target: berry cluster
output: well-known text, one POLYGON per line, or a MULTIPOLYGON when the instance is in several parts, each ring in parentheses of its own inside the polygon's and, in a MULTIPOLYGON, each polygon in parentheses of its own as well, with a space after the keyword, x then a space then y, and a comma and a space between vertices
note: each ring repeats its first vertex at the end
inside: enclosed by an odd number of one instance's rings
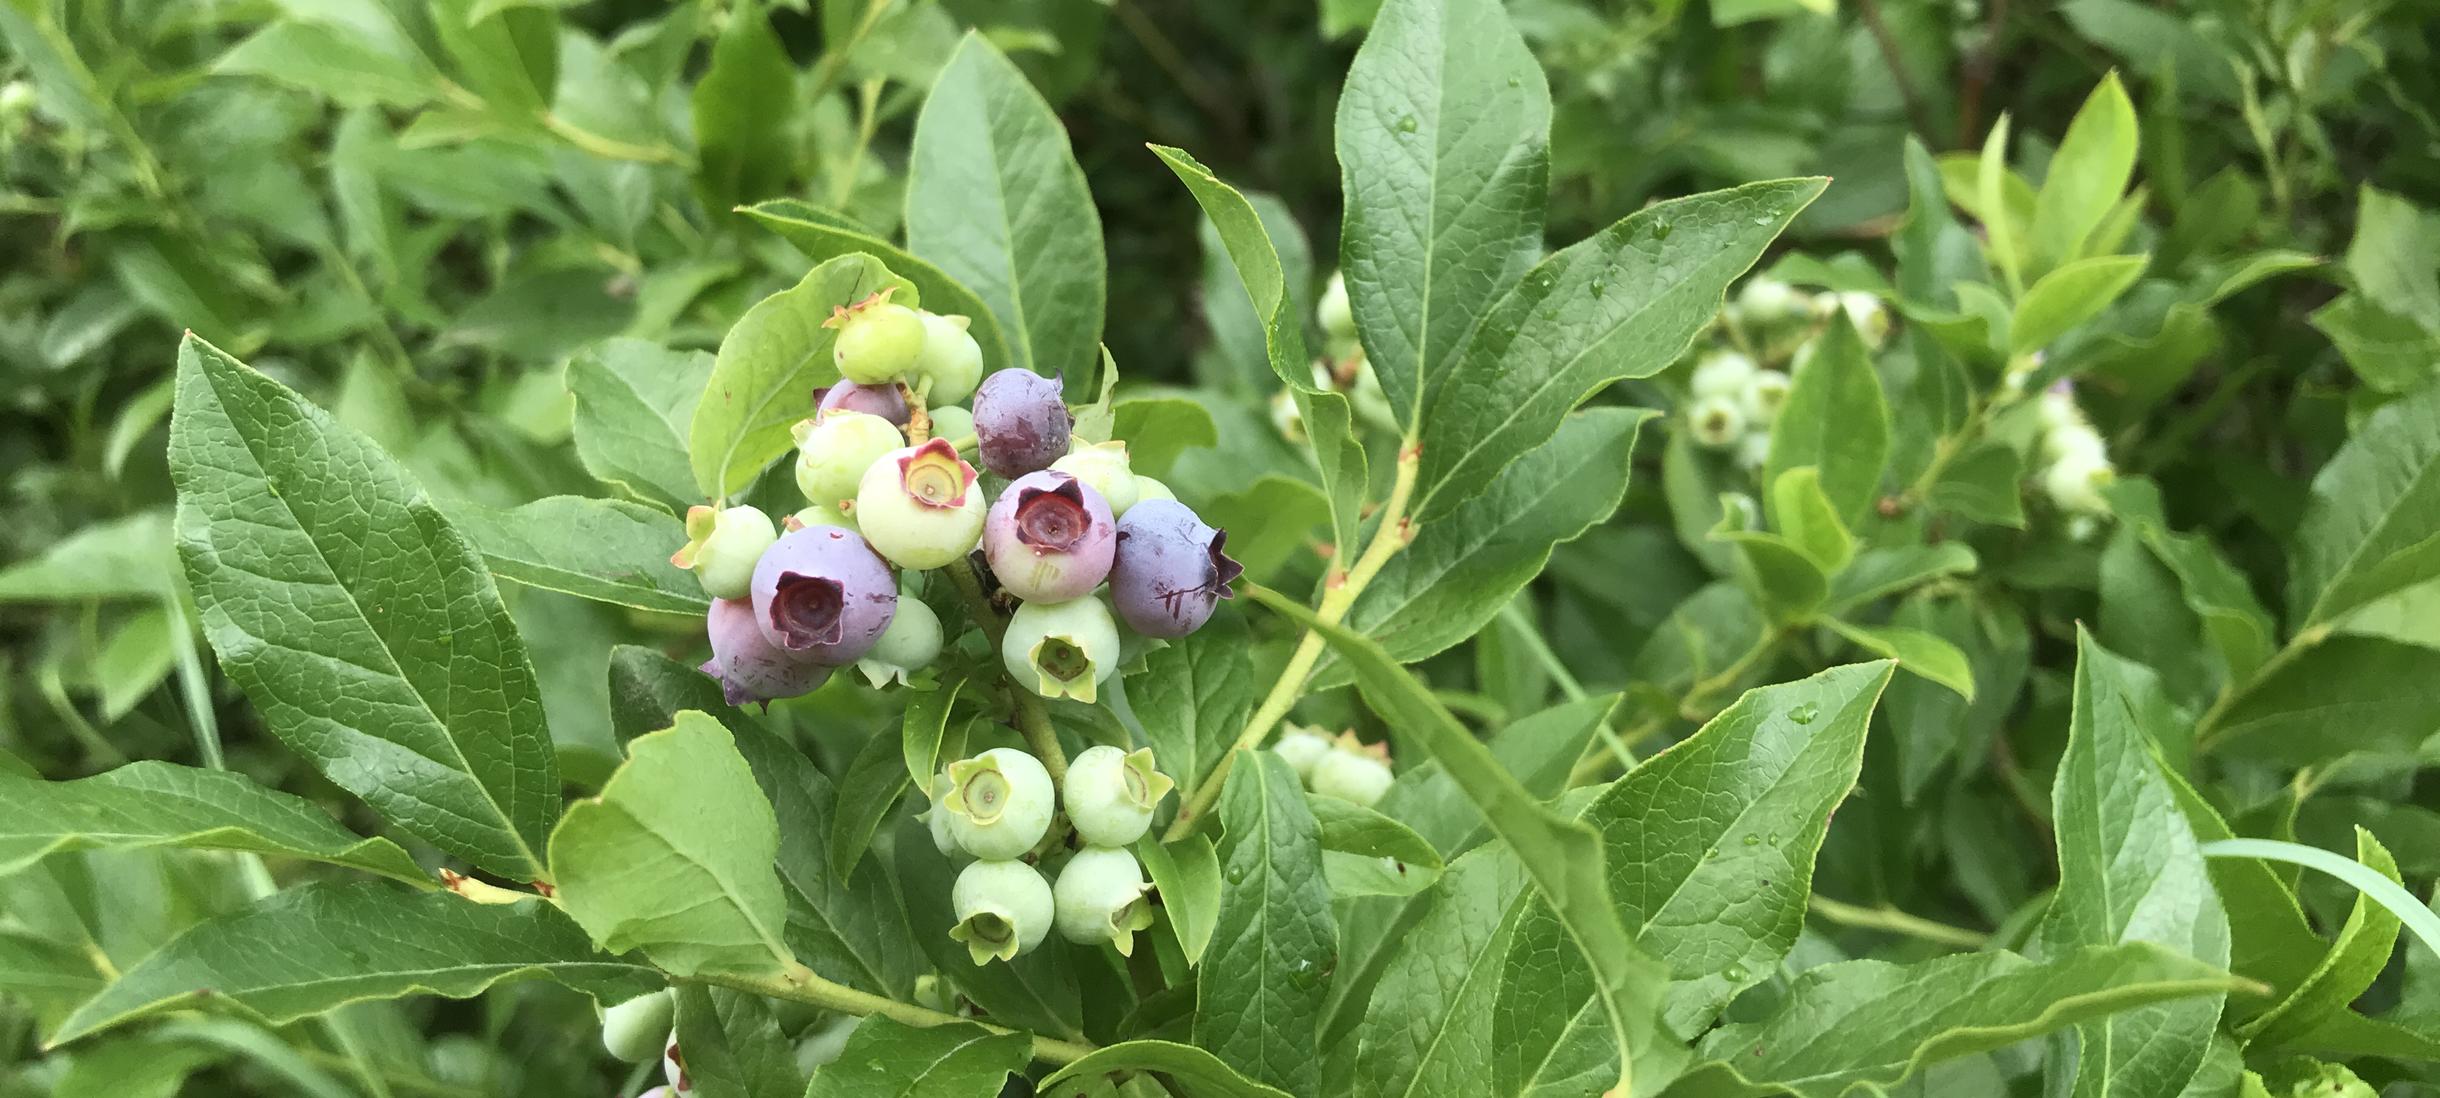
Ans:
POLYGON ((1290 725, 1282 734, 1272 749, 1290 764, 1311 792, 1344 800, 1369 808, 1378 803, 1394 780, 1385 744, 1364 744, 1347 732, 1334 740, 1312 729, 1290 725))
POLYGON ((938 315, 891 303, 886 289, 830 318, 841 383, 818 394, 814 416, 796 425, 795 480, 809 504, 779 525, 754 506, 694 507, 687 517, 688 543, 673 556, 714 600, 706 622, 713 654, 702 670, 720 680, 732 705, 802 695, 820 686, 834 670, 854 663, 874 686, 905 680, 938 657, 945 639, 939 617, 918 598, 900 596, 905 575, 965 564, 977 551, 1002 590, 1021 601, 1003 633, 1002 660, 1019 683, 1044 695, 1090 702, 1119 664, 1118 621, 1144 637, 1170 640, 1200 629, 1241 570, 1222 550, 1225 538, 1157 481, 1132 472, 1124 443, 1080 441, 1057 382, 1017 367, 982 377, 982 356, 962 317, 938 315), (995 478, 996 500, 966 453, 995 478))
POLYGON ((1135 932, 1151 927, 1152 918, 1143 871, 1127 847, 1148 831, 1157 805, 1174 787, 1170 779, 1156 770, 1150 749, 1127 752, 1104 744, 1084 751, 1072 761, 1055 798, 1049 773, 1032 754, 1000 747, 952 764, 931 783, 932 809, 925 815, 935 843, 944 854, 975 858, 960 871, 951 891, 956 922, 949 936, 965 944, 975 965, 1011 959, 1038 947, 1054 924, 1068 941, 1084 945, 1110 944, 1130 956, 1135 932), (1065 845, 1053 840, 1052 820, 1061 804, 1082 848, 1069 855, 1053 886, 1027 858, 1053 855, 1065 845))
POLYGON ((2115 479, 2115 469, 2107 453, 2106 443, 2077 406, 2072 382, 2062 379, 2043 393, 2036 408, 2041 428, 2039 447, 2046 464, 2039 479, 2044 492, 2061 511, 2087 521, 2109 513, 2109 505, 2101 491, 2115 479))
POLYGON ((1716 330, 1725 342, 1700 353, 1689 381, 1691 399, 1686 406, 1688 430, 1694 440, 1709 449, 1731 451, 1739 467, 1757 471, 1767 462, 1772 428, 1790 390, 1790 374, 1814 353, 1823 325, 1843 313, 1869 346, 1878 347, 1887 337, 1891 321, 1879 298, 1860 291, 1809 294, 1778 280, 1760 276, 1748 281, 1722 312, 1716 330))

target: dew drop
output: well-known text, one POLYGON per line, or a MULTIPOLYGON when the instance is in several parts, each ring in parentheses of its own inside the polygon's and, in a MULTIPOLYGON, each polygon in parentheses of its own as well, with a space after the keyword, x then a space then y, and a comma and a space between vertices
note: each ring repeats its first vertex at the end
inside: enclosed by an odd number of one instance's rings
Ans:
POLYGON ((1744 845, 1751 847, 1759 845, 1761 841, 1760 836, 1750 833, 1743 838, 1744 845))
POLYGON ((1774 845, 1780 843, 1780 834, 1773 832, 1766 837, 1768 842, 1774 845))
POLYGON ((1248 871, 1246 866, 1240 864, 1230 866, 1225 873, 1227 881, 1231 884, 1242 884, 1248 876, 1248 871))
POLYGON ((1656 239, 1667 239, 1673 230, 1673 223, 1668 219, 1664 218, 1656 220, 1653 224, 1653 233, 1656 239))
POLYGON ((1768 215, 1758 215, 1753 218, 1753 224, 1760 226, 1766 226, 1772 223, 1772 217, 1768 215))
POLYGON ((1522 79, 1518 76, 1512 75, 1507 78, 1507 86, 1514 88, 1521 87, 1522 79))
POLYGON ((1724 970, 1723 977, 1731 981, 1743 981, 1749 973, 1741 966, 1733 965, 1724 970))
POLYGON ((1603 296, 1606 292, 1606 281, 1596 280, 1590 284, 1591 293, 1597 298, 1603 296))
POLYGON ((1417 132, 1419 127, 1417 121, 1412 115, 1402 117, 1397 124, 1398 131, 1403 134, 1411 134, 1417 132))
POLYGON ((1799 705, 1788 713, 1789 719, 1800 725, 1810 724, 1818 714, 1818 705, 1808 702, 1799 705))

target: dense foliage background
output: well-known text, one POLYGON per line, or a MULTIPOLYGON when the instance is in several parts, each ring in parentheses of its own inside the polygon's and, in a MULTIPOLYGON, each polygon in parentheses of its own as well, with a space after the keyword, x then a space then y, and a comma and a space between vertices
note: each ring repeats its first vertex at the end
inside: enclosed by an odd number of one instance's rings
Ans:
MULTIPOLYGON (((1785 176, 1831 176, 1761 264, 1797 287, 1876 294, 1896 330, 1871 354, 1841 320, 1819 337, 1862 372, 1807 391, 1822 479, 1862 548, 1970 547, 1868 576, 1827 566, 1809 603, 1729 528, 1742 492, 1793 538, 1775 484, 1692 442, 1686 369, 1614 385, 1596 403, 1662 409, 1617 467, 1565 471, 1600 514, 1475 547, 1490 605, 1478 633, 1392 648, 1470 728, 1487 733, 1565 703, 1610 715, 1576 778, 1604 782, 1761 685, 1888 653, 1909 666, 1880 699, 1859 778, 1822 846, 1808 925, 1773 993, 1802 969, 1844 956, 1905 960, 2033 941, 2076 849, 2062 769, 2079 666, 2143 664, 2083 690, 2130 695, 2194 820, 2348 854, 2425 895, 2440 867, 2440 794, 2425 775, 2440 715, 2440 587, 2431 583, 2440 448, 2440 5, 2335 1, 1516 0, 1507 10, 1550 81, 1548 244, 1576 242, 1662 199, 1785 176), (2118 470, 2103 514, 2067 515, 2038 489, 2035 393, 2069 376, 2118 470), (2022 240, 2063 167, 2098 179, 2097 223, 2062 253, 2022 240), (2132 172, 2060 152, 2081 110, 2132 172), (1831 467, 1874 429, 1882 434, 1850 502, 1831 467), (2041 273, 2077 265, 2084 278, 2032 308, 2041 273)), ((972 29, 1010 56, 1064 122, 1100 215, 1111 277, 1103 336, 1132 397, 1182 396, 1209 414, 1164 471, 1270 589, 1309 592, 1329 565, 1328 502, 1281 422, 1261 325, 1197 200, 1145 145, 1179 146, 1255 198, 1303 318, 1335 265, 1343 195, 1331 119, 1374 5, 1362 0, 839 0, 835 2, 0 0, 0 769, 66 780, 145 758, 219 766, 327 804, 360 834, 383 823, 260 730, 258 712, 216 669, 174 552, 166 438, 180 333, 191 332, 303 393, 395 454, 436 497, 500 509, 613 481, 575 425, 614 338, 710 351, 748 306, 803 276, 808 256, 736 207, 787 198, 896 238, 913 127, 935 75, 972 29)), ((584 997, 536 982, 471 1000, 370 1001, 290 1028, 198 1016, 52 1050, 43 1041, 73 1006, 186 927, 245 905, 257 884, 227 856, 168 850, 61 851, 0 836, 0 1094, 632 1094, 638 1075, 600 1054, 584 997)), ((2191 1093, 2236 1094, 2239 1056, 2277 1089, 2341 1062, 2383 1094, 2440 1094, 2440 962, 2384 908, 2322 874, 2251 868, 2243 886, 2298 898, 2297 939, 2253 938, 2218 862, 2239 954, 2224 966, 2284 994, 2237 997, 2191 1093)), ((542 585, 502 586, 531 654, 570 788, 594 792, 620 760, 614 648, 700 659, 700 622, 583 600, 542 585)), ((900 723, 895 703, 843 684, 768 717, 835 780, 900 723)), ((2037 1038, 1950 1060, 1907 1084, 1926 1094, 2044 1094, 2046 1043, 2037 1038)), ((1341 668, 1325 667, 1299 721, 1399 742, 1341 668)), ((1268 684, 1298 638, 1291 621, 1253 609, 1250 682, 1268 684)), ((1341 907, 1348 925, 1412 927, 1420 909, 1377 895, 1341 907)), ((1755 347, 1734 319, 1706 338, 1785 365, 1794 346, 1755 347)), ((696 502, 639 476, 626 493, 665 510, 696 502)), ((2102 777, 2097 797, 2154 780, 2102 777)), ((284 882, 334 871, 277 865, 284 882)))

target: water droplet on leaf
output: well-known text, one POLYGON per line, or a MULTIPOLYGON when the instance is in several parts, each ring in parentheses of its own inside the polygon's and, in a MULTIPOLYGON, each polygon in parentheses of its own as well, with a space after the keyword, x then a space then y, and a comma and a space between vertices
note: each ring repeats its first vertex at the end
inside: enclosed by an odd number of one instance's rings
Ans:
POLYGON ((1789 719, 1801 725, 1810 724, 1818 714, 1818 705, 1809 702, 1801 704, 1788 713, 1789 719))
POLYGON ((1397 124, 1398 131, 1403 134, 1411 134, 1418 131, 1418 122, 1412 115, 1402 117, 1397 124))

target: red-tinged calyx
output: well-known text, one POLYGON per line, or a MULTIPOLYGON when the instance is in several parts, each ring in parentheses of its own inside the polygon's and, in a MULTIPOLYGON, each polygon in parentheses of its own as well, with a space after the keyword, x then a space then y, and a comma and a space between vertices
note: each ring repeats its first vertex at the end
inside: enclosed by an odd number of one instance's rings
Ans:
POLYGON ((848 305, 834 306, 833 313, 824 323, 822 327, 834 329, 843 327, 856 316, 879 305, 886 304, 896 287, 892 286, 883 289, 857 302, 848 305))
POLYGON ((978 477, 973 466, 960 459, 953 443, 935 437, 899 460, 901 485, 909 498, 920 505, 935 509, 955 509, 966 505, 966 495, 978 477))
POLYGON ((682 569, 692 569, 705 545, 714 532, 720 512, 718 508, 698 505, 689 508, 685 521, 685 532, 690 540, 670 557, 672 565, 682 569))
POLYGON ((1053 489, 1023 488, 1015 512, 1018 541, 1039 551, 1067 551, 1075 547, 1090 529, 1092 518, 1083 501, 1081 482, 1070 476, 1053 489))

